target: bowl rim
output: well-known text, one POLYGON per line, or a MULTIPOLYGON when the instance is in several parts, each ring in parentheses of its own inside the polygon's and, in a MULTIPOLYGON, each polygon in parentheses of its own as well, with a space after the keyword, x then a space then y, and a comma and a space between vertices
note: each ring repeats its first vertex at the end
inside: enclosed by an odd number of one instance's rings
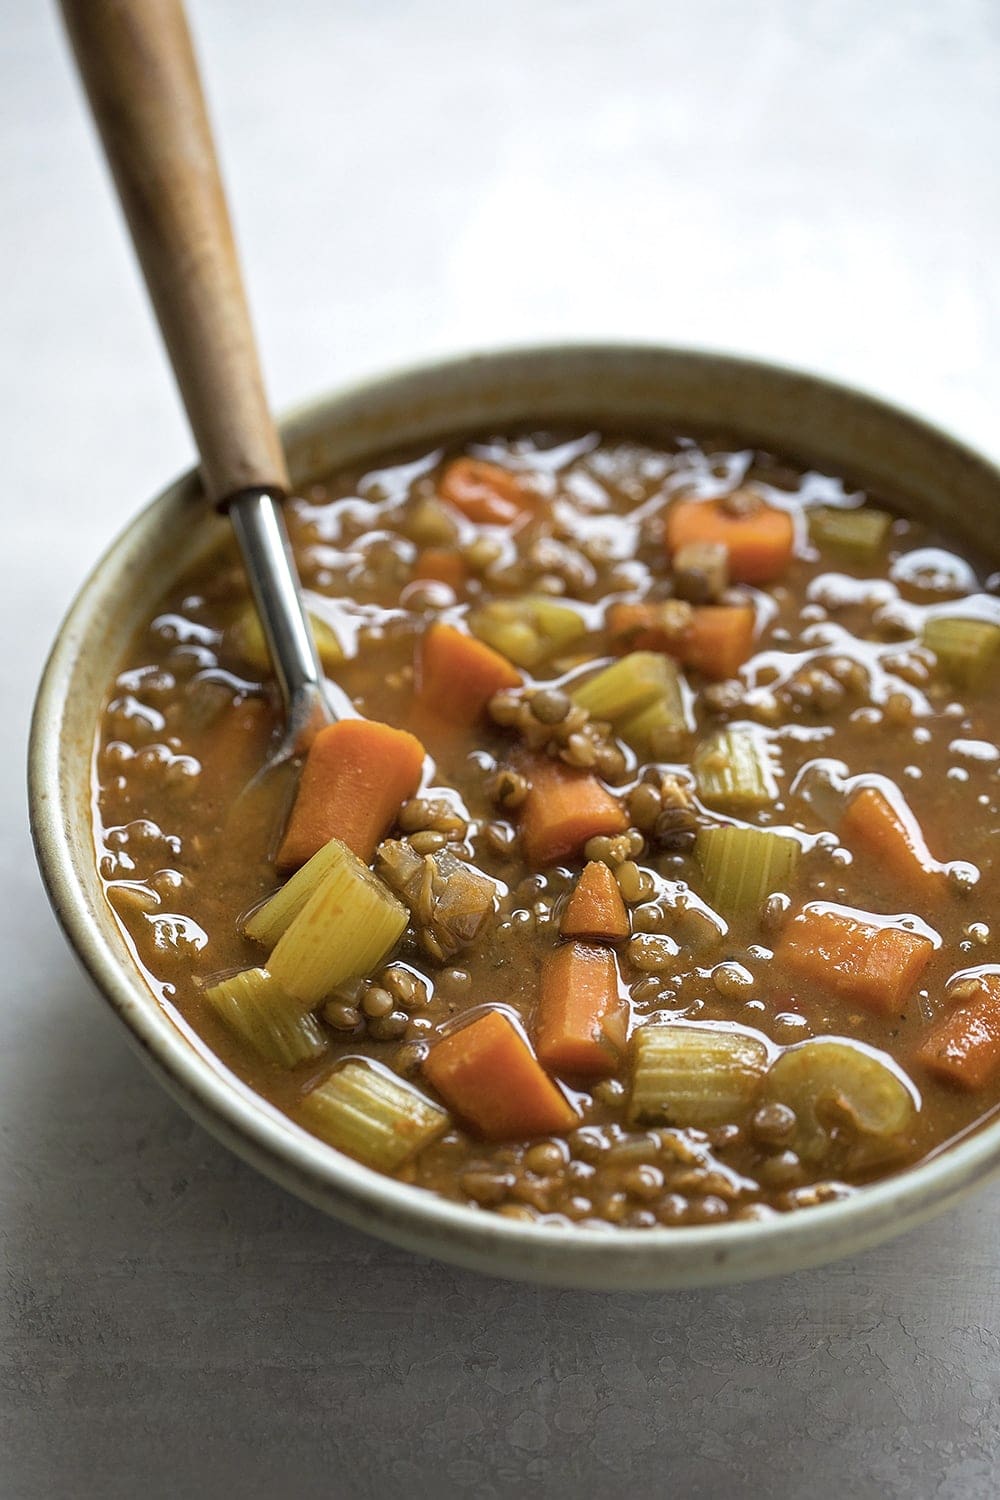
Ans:
MULTIPOLYGON (((196 471, 188 470, 156 495, 111 542, 80 587, 56 635, 38 690, 29 737, 28 780, 31 833, 47 894, 70 945, 148 1065, 175 1099, 232 1150, 286 1188, 351 1225, 410 1249, 465 1267, 520 1279, 605 1290, 700 1286, 750 1279, 811 1266, 871 1246, 947 1208, 1000 1167, 1000 1116, 920 1162, 842 1199, 761 1220, 673 1228, 603 1229, 516 1221, 438 1197, 424 1188, 396 1181, 354 1162, 299 1128, 196 1046, 148 989, 123 944, 119 953, 90 920, 85 882, 69 841, 71 813, 63 793, 64 717, 74 667, 115 567, 152 517, 190 496, 197 484, 196 471)), ((438 374, 448 376, 542 360, 660 359, 669 364, 699 361, 771 380, 795 380, 857 404, 949 450, 1000 488, 1000 469, 965 444, 918 415, 851 385, 772 361, 654 343, 580 342, 490 348, 416 363, 340 386, 283 414, 280 427, 284 441, 333 419, 337 409, 438 374)))

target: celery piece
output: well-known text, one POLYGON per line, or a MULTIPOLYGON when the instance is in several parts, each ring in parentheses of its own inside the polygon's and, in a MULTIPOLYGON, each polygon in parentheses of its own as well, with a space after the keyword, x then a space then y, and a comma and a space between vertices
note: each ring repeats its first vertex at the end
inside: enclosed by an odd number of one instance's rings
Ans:
POLYGON ((976 682, 993 662, 1000 647, 1000 625, 978 618, 955 616, 934 616, 926 620, 923 629, 923 643, 932 651, 945 674, 959 684, 970 685, 976 682))
POLYGON ((233 975, 205 989, 203 995, 224 1025, 261 1056, 286 1068, 319 1057, 327 1049, 323 1031, 314 1017, 300 1014, 300 1008, 290 1001, 265 969, 253 968, 233 975))
POLYGON ((897 1149, 916 1116, 915 1100, 895 1067, 873 1050, 846 1039, 820 1037, 790 1047, 771 1065, 765 1085, 766 1096, 793 1109, 796 1121, 794 1135, 788 1144, 805 1160, 816 1161, 848 1147, 856 1160, 875 1160, 897 1149))
POLYGON ((799 842, 792 837, 770 830, 736 826, 715 826, 699 830, 695 844, 695 850, 711 901, 723 911, 736 911, 759 905, 771 892, 787 890, 795 874, 800 854, 799 842))
MULTIPOLYGON (((261 673, 270 673, 271 661, 259 616, 253 602, 248 602, 242 608, 226 630, 225 639, 229 648, 246 663, 261 673)), ((324 620, 309 611, 309 620, 320 660, 325 669, 333 669, 344 661, 344 652, 333 630, 324 620)))
POLYGON ((892 519, 887 512, 864 506, 858 508, 818 507, 810 510, 808 516, 810 539, 820 548, 826 547, 845 554, 859 561, 872 561, 876 559, 887 538, 892 519))
POLYGON ((670 758, 693 727, 688 712, 680 671, 673 661, 665 657, 661 659, 666 669, 663 693, 646 706, 618 721, 616 727, 621 737, 640 753, 650 755, 655 759, 670 758))
POLYGON ((247 916, 243 923, 243 932, 250 938, 268 949, 273 948, 292 921, 298 914, 326 876, 343 862, 345 845, 333 838, 292 875, 290 879, 247 916))
POLYGON ((767 1069, 768 1049, 763 1039, 749 1032, 716 1030, 695 1024, 666 1023, 642 1026, 635 1035, 633 1077, 628 1116, 632 1123, 704 1127, 739 1122, 751 1105, 767 1069))
POLYGON ((409 914, 384 883, 343 844, 331 839, 338 848, 331 857, 329 869, 282 934, 269 958, 268 968, 279 985, 305 1011, 315 1008, 335 987, 350 978, 368 974, 386 958, 406 927, 409 914))
POLYGON ((445 1130, 450 1118, 444 1110, 409 1085, 381 1068, 356 1060, 349 1060, 307 1095, 301 1104, 300 1117, 309 1129, 331 1145, 374 1169, 391 1173, 445 1130))
POLYGON ((677 682, 675 665, 660 652, 636 651, 628 654, 572 689, 571 698, 576 705, 587 710, 593 719, 614 722, 635 715, 658 699, 665 698, 677 682))
POLYGON ((520 667, 531 668, 565 648, 585 633, 586 625, 580 614, 568 605, 544 596, 530 596, 518 599, 492 600, 470 613, 468 623, 473 634, 520 667))
POLYGON ((774 803, 778 796, 778 789, 772 769, 768 744, 756 726, 742 725, 719 729, 699 744, 692 760, 699 795, 705 803, 738 812, 752 810, 774 803))

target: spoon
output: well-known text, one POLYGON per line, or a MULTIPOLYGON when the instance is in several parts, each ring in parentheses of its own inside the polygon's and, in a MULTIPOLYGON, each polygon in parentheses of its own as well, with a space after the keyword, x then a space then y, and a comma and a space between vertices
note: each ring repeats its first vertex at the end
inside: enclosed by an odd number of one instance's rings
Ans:
POLYGON ((281 508, 291 486, 284 454, 268 405, 215 149, 182 0, 60 0, 64 19, 198 450, 206 498, 231 519, 284 702, 284 735, 269 765, 303 752, 318 729, 334 720, 281 508))

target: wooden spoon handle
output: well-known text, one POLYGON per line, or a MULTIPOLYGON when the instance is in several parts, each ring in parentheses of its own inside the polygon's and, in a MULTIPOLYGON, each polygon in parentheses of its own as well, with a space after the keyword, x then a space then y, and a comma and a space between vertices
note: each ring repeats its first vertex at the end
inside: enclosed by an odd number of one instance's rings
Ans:
POLYGON ((269 411, 215 150, 188 26, 180 0, 61 0, 63 14, 201 457, 204 482, 211 501, 218 503, 251 486, 285 491, 290 484, 282 448, 269 411))

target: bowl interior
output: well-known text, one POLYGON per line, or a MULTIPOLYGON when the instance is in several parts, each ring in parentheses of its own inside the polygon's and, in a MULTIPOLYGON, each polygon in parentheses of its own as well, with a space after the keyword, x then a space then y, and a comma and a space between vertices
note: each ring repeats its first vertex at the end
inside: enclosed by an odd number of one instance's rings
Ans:
MULTIPOLYGON (((162 1008, 144 982, 102 891, 95 867, 90 781, 95 729, 115 664, 156 596, 225 530, 226 523, 207 511, 196 477, 187 474, 144 510, 98 564, 69 614, 51 656, 36 705, 30 764, 32 824, 44 878, 69 940, 162 1081, 189 1110, 240 1154, 299 1194, 353 1224, 408 1247, 499 1274, 601 1288, 706 1284, 798 1268, 874 1243, 948 1204, 1000 1164, 1000 1123, 988 1126, 933 1159, 843 1201, 769 1221, 704 1228, 604 1232, 517 1223, 452 1203, 361 1168, 301 1131, 244 1086, 188 1031, 162 1008)), ((654 348, 580 346, 480 355, 411 370, 328 397, 294 414, 282 425, 291 471, 299 486, 368 455, 432 439, 447 431, 582 419, 635 428, 671 426, 739 438, 845 476, 937 524, 976 554, 1000 552, 1000 475, 991 465, 935 429, 870 397, 805 374, 721 356, 654 348)))

